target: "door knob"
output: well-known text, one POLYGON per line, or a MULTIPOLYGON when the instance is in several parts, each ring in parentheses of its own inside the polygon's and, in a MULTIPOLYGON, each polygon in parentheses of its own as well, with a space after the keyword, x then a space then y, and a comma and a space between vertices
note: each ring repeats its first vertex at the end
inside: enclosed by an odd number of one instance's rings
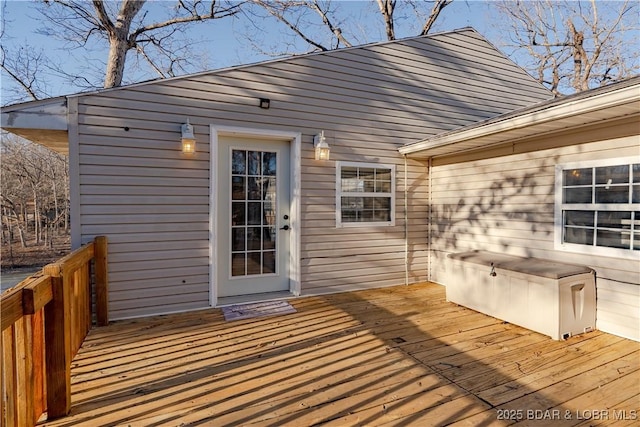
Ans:
POLYGON ((279 229, 281 230, 285 230, 285 231, 289 230, 290 226, 289 228, 289 225, 284 225, 284 226, 279 229))

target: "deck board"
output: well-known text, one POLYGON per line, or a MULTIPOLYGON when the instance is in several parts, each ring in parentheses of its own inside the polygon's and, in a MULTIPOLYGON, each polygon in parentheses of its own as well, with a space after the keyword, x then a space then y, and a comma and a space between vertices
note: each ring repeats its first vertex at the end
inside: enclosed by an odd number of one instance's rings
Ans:
POLYGON ((186 425, 309 426, 313 425, 346 426, 508 425, 520 420, 519 425, 633 425, 637 420, 608 419, 606 423, 580 419, 581 411, 610 410, 631 418, 640 413, 640 343, 596 331, 561 342, 445 301, 443 286, 428 283, 416 285, 294 299, 290 301, 298 313, 226 322, 219 309, 119 322, 92 330, 72 365, 72 414, 43 424, 50 426, 173 426, 186 425), (526 410, 573 414, 572 419, 552 420, 526 419, 526 410), (508 409, 525 411, 519 420, 497 420, 499 411, 508 409))

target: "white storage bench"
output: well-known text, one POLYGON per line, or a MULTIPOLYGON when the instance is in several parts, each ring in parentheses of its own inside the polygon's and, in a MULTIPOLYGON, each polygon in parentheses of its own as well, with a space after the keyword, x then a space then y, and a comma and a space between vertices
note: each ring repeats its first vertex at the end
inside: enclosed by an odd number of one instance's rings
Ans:
POLYGON ((447 300, 520 326, 545 334, 556 340, 569 338, 570 336, 590 331, 595 329, 596 309, 595 272, 587 266, 562 263, 543 259, 518 257, 483 251, 448 254, 446 293, 447 300))

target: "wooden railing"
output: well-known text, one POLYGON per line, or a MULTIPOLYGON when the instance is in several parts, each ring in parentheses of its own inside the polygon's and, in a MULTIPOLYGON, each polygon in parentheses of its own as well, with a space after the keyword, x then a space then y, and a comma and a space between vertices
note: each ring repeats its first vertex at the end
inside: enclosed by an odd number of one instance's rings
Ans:
POLYGON ((0 420, 3 427, 22 426, 34 426, 45 411, 49 420, 68 415, 71 408, 70 371, 71 363, 91 327, 93 314, 92 307, 95 303, 96 321, 99 326, 108 324, 107 278, 107 238, 101 236, 54 263, 44 267, 41 272, 29 278, 2 294, 0 298, 2 335, 1 340, 2 411, 0 420), (92 302, 92 288, 96 292, 92 302))

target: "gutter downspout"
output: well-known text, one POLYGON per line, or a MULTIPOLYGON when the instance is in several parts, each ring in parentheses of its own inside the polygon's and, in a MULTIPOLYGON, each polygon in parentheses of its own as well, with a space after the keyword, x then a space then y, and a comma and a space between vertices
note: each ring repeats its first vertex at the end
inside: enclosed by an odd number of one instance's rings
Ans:
POLYGON ((404 226, 405 248, 405 285, 408 286, 409 282, 409 255, 408 232, 408 184, 407 161, 407 156, 403 154, 404 160, 404 226))
POLYGON ((429 156, 428 163, 428 222, 427 248, 428 254, 427 256, 428 260, 428 269, 427 280, 430 281, 432 280, 432 218, 432 205, 433 207, 432 198, 432 158, 429 156))

